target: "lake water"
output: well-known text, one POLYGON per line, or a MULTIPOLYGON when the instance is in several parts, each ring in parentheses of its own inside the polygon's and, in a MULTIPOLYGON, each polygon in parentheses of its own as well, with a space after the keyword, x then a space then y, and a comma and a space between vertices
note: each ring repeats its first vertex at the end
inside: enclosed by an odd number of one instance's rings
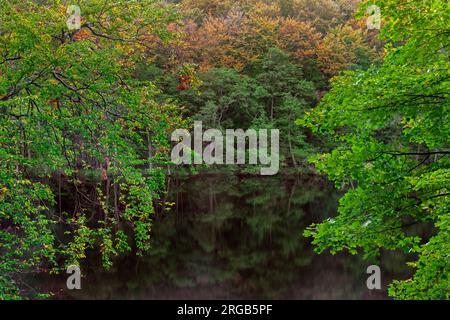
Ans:
POLYGON ((325 179, 309 174, 280 174, 274 177, 246 176, 213 173, 169 179, 167 201, 175 203, 170 211, 160 210, 155 216, 152 234, 153 240, 152 251, 140 259, 133 255, 118 259, 110 272, 102 271, 99 259, 93 259, 88 263, 89 269, 83 268, 82 291, 65 291, 65 279, 62 275, 47 285, 56 294, 55 298, 84 299, 315 299, 387 299, 386 286, 394 278, 405 278, 407 273, 403 256, 398 254, 382 254, 381 264, 383 289, 372 291, 366 288, 366 269, 372 263, 344 253, 333 257, 327 253, 318 255, 313 252, 310 240, 303 237, 302 233, 307 226, 335 215, 339 195, 325 179))

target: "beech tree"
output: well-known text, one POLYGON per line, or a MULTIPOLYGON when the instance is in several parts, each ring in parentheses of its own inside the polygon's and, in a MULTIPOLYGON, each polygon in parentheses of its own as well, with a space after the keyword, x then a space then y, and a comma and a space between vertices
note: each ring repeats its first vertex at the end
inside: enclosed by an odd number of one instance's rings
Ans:
MULTIPOLYGON (((381 36, 386 42, 386 56, 381 66, 374 66, 365 71, 348 71, 333 80, 331 91, 324 97, 319 106, 307 114, 299 123, 306 125, 316 133, 332 138, 336 146, 328 152, 316 155, 312 159, 318 170, 326 174, 345 194, 340 201, 339 215, 309 228, 304 234, 313 238, 318 253, 328 249, 333 253, 346 249, 354 254, 362 252, 367 258, 379 256, 381 249, 400 250, 418 255, 418 260, 409 264, 416 269, 412 278, 404 281, 394 281, 388 292, 396 299, 448 299, 450 284, 449 242, 450 238, 450 127, 449 120, 450 108, 449 55, 449 2, 436 0, 424 1, 407 1, 381 0, 377 3, 383 14, 381 36), (435 229, 431 236, 424 236, 417 227, 432 223, 435 229)), ((369 3, 365 2, 361 8, 361 15, 369 3)))
POLYGON ((176 18, 172 7, 151 0, 123 3, 109 3, 101 0, 77 1, 82 14, 77 27, 67 26, 68 15, 78 15, 77 10, 70 10, 61 0, 39 1, 1 1, 0 16, 0 298, 16 298, 20 295, 35 294, 25 289, 22 279, 27 273, 51 269, 57 271, 59 266, 81 263, 90 247, 99 249, 105 267, 110 268, 113 257, 135 246, 141 253, 148 248, 154 202, 164 185, 163 173, 158 165, 165 162, 168 133, 180 123, 174 104, 157 102, 158 90, 152 83, 136 80, 133 75, 137 60, 152 58, 147 55, 146 44, 156 39, 167 39, 172 36, 165 26, 176 18), (127 238, 124 228, 134 229, 134 239, 127 238))

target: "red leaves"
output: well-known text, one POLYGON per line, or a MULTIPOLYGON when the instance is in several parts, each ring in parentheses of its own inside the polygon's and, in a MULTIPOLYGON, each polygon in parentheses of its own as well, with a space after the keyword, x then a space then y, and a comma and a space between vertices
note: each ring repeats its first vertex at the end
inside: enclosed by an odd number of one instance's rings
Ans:
POLYGON ((190 87, 189 84, 190 84, 192 80, 190 75, 184 74, 180 74, 182 75, 178 75, 178 76, 180 83, 176 88, 178 91, 183 91, 189 88, 190 87))

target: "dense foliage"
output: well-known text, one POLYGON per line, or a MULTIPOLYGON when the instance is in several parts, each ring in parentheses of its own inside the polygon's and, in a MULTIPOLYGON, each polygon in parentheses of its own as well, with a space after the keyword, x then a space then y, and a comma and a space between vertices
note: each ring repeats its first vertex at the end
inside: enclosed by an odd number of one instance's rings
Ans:
POLYGON ((83 11, 81 29, 69 31, 66 25, 66 6, 63 1, 9 1, 1 1, 0 20, 1 63, 0 68, 0 281, 0 298, 17 298, 26 284, 22 276, 33 272, 63 264, 78 264, 89 248, 99 248, 105 268, 111 266, 111 257, 130 249, 125 231, 127 225, 134 230, 134 242, 139 251, 148 247, 153 202, 164 183, 163 172, 155 165, 163 161, 167 145, 166 133, 180 123, 175 106, 157 100, 158 90, 149 82, 136 80, 134 74, 136 61, 149 60, 145 44, 157 38, 163 41, 172 36, 165 26, 174 19, 173 9, 150 1, 128 3, 126 12, 122 7, 100 1, 79 1, 83 11))
POLYGON ((315 132, 332 137, 336 146, 329 152, 317 155, 312 159, 318 169, 335 182, 337 187, 345 189, 347 194, 340 200, 339 216, 312 227, 305 234, 313 237, 319 253, 328 248, 333 252, 346 249, 353 253, 362 252, 368 257, 378 255, 381 248, 392 250, 400 249, 418 255, 418 260, 410 265, 418 269, 413 277, 405 281, 395 281, 390 288, 390 295, 400 299, 448 299, 450 295, 450 170, 450 99, 449 62, 450 6, 448 1, 400 1, 385 0, 377 2, 383 13, 384 26, 381 35, 387 42, 386 49, 387 53, 382 65, 363 71, 348 71, 333 80, 332 89, 324 98, 319 106, 307 114, 302 121, 315 132), (435 230, 431 236, 418 231, 417 225, 434 224, 435 230))
POLYGON ((378 63, 382 55, 381 42, 376 37, 376 32, 368 32, 365 23, 352 19, 352 12, 355 8, 355 1, 266 1, 256 0, 234 1, 193 1, 181 1, 180 10, 182 22, 171 27, 182 35, 167 46, 154 48, 158 57, 154 64, 142 66, 140 75, 157 83, 163 88, 164 93, 182 107, 184 116, 203 121, 206 127, 222 129, 231 128, 276 128, 280 130, 281 160, 284 167, 306 167, 306 157, 311 153, 313 138, 309 137, 309 130, 302 129, 295 125, 295 119, 301 117, 305 111, 315 106, 328 87, 328 80, 342 69, 367 69, 371 63, 378 63))
MULTIPOLYGON (((306 229, 320 253, 328 248, 333 253, 346 249, 353 253, 362 252, 366 258, 376 259, 381 249, 400 250, 419 257, 411 266, 418 269, 412 279, 391 284, 390 295, 400 299, 449 298, 450 177, 449 72, 449 2, 444 0, 375 0, 382 13, 382 31, 368 30, 365 20, 353 18, 358 6, 360 19, 373 2, 353 0, 242 0, 123 1, 81 0, 76 3, 81 9, 80 28, 71 28, 66 19, 75 13, 64 0, 0 0, 0 300, 41 296, 26 281, 30 273, 58 272, 70 264, 81 264, 89 255, 100 259, 104 268, 111 268, 115 258, 128 252, 158 256, 158 242, 150 246, 153 214, 159 209, 165 210, 166 173, 170 171, 170 133, 177 128, 186 128, 193 119, 203 121, 204 129, 275 128, 280 130, 280 159, 286 172, 316 174, 308 159, 346 193, 340 200, 339 216, 306 229)), ((283 252, 299 251, 303 245, 291 229, 279 246, 283 252)), ((246 222, 249 226, 271 224, 253 212, 246 222)), ((221 170, 249 175, 256 171, 240 166, 221 170)), ((289 209, 296 203, 293 190, 287 205, 289 209)), ((260 261, 275 261, 258 252, 260 261)), ((236 270, 245 269, 236 261, 236 270)), ((242 252, 242 259, 247 259, 248 252, 242 252)), ((250 185, 248 192, 260 186, 250 185)))

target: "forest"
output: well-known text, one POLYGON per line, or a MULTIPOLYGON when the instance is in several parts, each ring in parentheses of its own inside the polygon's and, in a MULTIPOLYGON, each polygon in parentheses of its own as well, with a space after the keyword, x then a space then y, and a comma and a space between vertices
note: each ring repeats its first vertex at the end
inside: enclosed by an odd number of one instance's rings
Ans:
POLYGON ((281 297, 322 298, 320 293, 309 294, 307 286, 294 292, 285 284, 309 281, 296 274, 319 274, 313 261, 326 254, 321 269, 337 255, 345 254, 347 272, 365 274, 365 266, 393 260, 403 270, 398 277, 391 271, 385 297, 400 300, 450 300, 450 4, 449 0, 113 0, 0 0, 0 300, 50 299, 65 295, 51 279, 65 279, 67 266, 76 265, 89 274, 103 274, 111 285, 85 297, 114 297, 114 274, 135 269, 136 277, 127 276, 127 288, 154 286, 210 289, 209 295, 223 297, 225 288, 234 287, 228 297, 277 298, 281 297), (171 159, 172 133, 178 129, 192 130, 194 121, 201 121, 204 128, 224 132, 228 129, 279 129, 279 171, 275 177, 260 177, 261 165, 175 165, 171 159))

